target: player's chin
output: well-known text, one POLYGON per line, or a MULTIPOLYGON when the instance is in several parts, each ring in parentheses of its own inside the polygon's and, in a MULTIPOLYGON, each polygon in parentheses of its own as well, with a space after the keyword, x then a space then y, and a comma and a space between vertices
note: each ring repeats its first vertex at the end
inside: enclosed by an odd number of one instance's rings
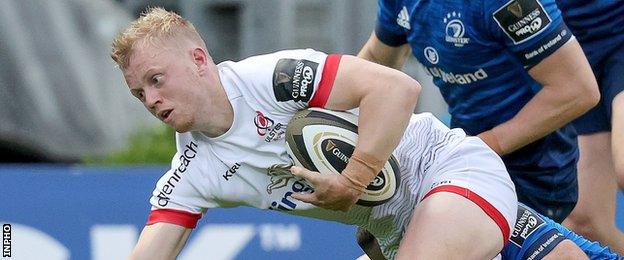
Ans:
POLYGON ((192 127, 193 126, 192 122, 183 120, 185 121, 177 121, 169 122, 168 125, 169 125, 176 130, 175 131, 179 133, 184 133, 193 130, 192 127))

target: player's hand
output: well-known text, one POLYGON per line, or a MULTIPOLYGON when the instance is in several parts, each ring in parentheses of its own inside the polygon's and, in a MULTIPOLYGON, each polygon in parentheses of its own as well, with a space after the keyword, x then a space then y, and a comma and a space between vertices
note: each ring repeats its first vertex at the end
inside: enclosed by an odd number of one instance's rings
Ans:
POLYGON ((301 167, 293 166, 291 169, 292 174, 296 176, 304 179, 314 187, 314 192, 310 193, 294 193, 291 197, 304 202, 310 203, 319 207, 332 210, 347 211, 351 209, 359 199, 361 192, 349 187, 346 182, 347 180, 339 174, 321 174, 317 172, 310 171, 301 167))

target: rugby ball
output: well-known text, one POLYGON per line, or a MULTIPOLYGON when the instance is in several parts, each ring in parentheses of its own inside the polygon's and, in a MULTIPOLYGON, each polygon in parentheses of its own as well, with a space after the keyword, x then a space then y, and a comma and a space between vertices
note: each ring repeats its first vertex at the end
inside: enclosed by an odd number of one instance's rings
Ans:
MULTIPOLYGON (((358 133, 357 116, 351 113, 335 111, 317 108, 309 108, 295 114, 288 124, 285 137, 287 152, 292 159, 295 165, 321 173, 327 173, 340 174, 346 166, 358 140, 358 133)), ((373 206, 380 205, 392 198, 400 185, 400 177, 398 161, 392 155, 377 176, 367 187, 356 204, 363 206, 373 206)))

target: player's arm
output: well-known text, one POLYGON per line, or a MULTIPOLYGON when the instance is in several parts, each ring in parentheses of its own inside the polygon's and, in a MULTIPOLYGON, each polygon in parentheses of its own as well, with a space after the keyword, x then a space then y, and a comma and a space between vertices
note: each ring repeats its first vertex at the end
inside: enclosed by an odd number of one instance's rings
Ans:
POLYGON ((544 87, 520 110, 518 114, 508 121, 478 135, 489 145, 501 155, 509 153, 517 149, 543 137, 566 124, 595 106, 599 100, 599 93, 596 80, 588 62, 578 42, 574 38, 529 70, 529 74, 544 87))
POLYGON ((414 111, 421 88, 420 84, 415 80, 402 72, 352 56, 342 56, 342 58, 333 87, 325 108, 337 110, 348 110, 359 106, 358 132, 359 136, 356 150, 365 153, 385 162, 394 150, 403 134, 410 118, 414 111))
POLYGON ((396 69, 402 69, 407 59, 411 53, 411 49, 408 44, 404 44, 399 46, 391 46, 386 44, 379 40, 379 39, 374 31, 366 43, 362 48, 358 54, 358 57, 370 61, 386 66, 396 69))
POLYGON ((294 198, 328 209, 347 211, 353 206, 366 187, 375 177, 398 144, 403 134, 415 107, 421 88, 418 82, 400 71, 374 63, 352 56, 345 55, 341 58, 330 94, 324 107, 328 109, 339 110, 347 110, 359 107, 358 134, 358 142, 353 153, 341 175, 319 175, 298 167, 292 169, 293 174, 306 179, 315 187, 315 192, 308 194, 293 194, 294 198))
POLYGON ((141 234, 137 243, 128 259, 132 260, 155 259, 175 259, 188 239, 192 229, 169 223, 160 222, 145 226, 141 234))

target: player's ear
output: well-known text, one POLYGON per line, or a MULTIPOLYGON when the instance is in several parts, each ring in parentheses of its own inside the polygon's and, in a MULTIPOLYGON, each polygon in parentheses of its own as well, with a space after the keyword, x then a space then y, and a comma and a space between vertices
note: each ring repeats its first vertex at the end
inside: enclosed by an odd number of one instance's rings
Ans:
POLYGON ((211 60, 210 56, 207 53, 204 49, 197 47, 192 50, 192 56, 194 64, 197 66, 198 71, 202 72, 206 70, 208 64, 211 60))

